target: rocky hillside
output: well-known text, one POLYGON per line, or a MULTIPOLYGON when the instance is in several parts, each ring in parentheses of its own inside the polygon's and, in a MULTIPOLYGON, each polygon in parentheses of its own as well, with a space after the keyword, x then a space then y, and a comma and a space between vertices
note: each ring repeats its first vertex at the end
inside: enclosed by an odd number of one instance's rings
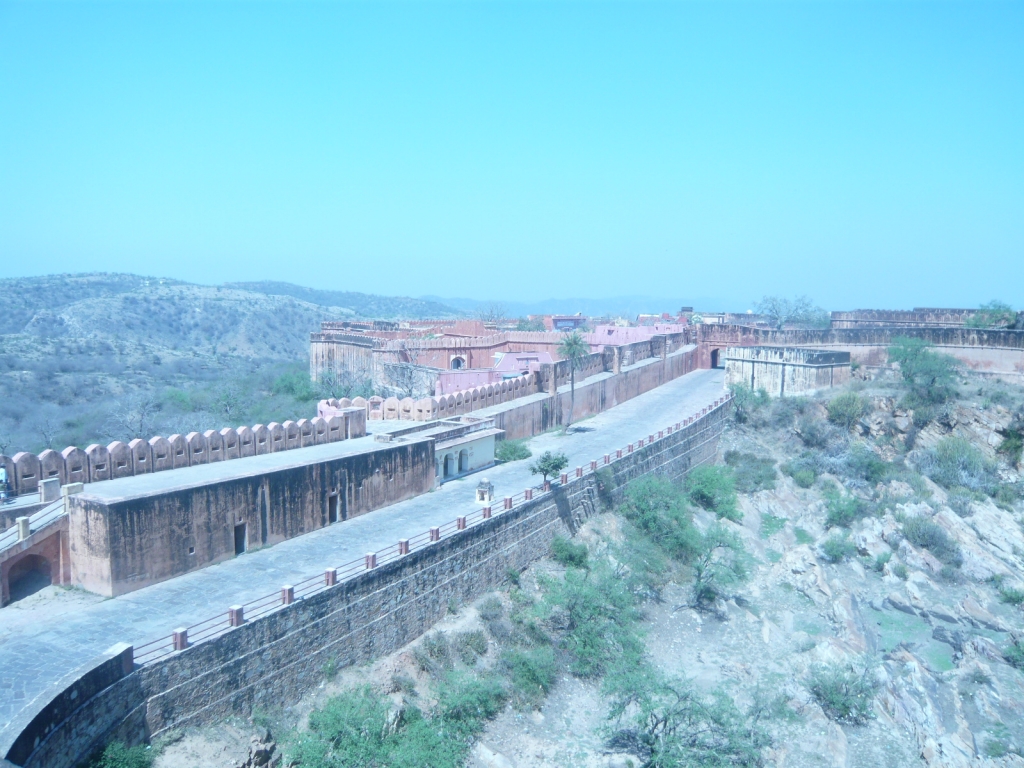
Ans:
POLYGON ((1023 393, 1020 388, 970 379, 922 399, 909 380, 856 381, 846 392, 778 401, 741 389, 716 467, 699 468, 679 487, 649 477, 632 485, 622 506, 591 519, 572 541, 557 540, 550 556, 470 606, 451 606, 450 617, 400 652, 341 674, 327 666, 323 688, 294 707, 191 734, 158 749, 157 768, 177 768, 223 755, 225 766, 249 765, 264 753, 275 763, 305 766, 335 764, 465 766, 476 768, 668 768, 672 766, 763 766, 853 768, 1024 766, 1024 521, 1020 464, 1023 393))
POLYGON ((309 401, 315 398, 306 378, 309 333, 325 319, 348 317, 395 317, 451 315, 454 311, 428 302, 357 294, 315 291, 285 284, 249 284, 249 288, 201 286, 170 280, 118 274, 88 274, 0 280, 4 302, 0 314, 0 453, 102 441, 129 436, 124 422, 143 421, 139 428, 174 431, 187 427, 213 428, 269 418, 280 419, 310 415, 309 401))

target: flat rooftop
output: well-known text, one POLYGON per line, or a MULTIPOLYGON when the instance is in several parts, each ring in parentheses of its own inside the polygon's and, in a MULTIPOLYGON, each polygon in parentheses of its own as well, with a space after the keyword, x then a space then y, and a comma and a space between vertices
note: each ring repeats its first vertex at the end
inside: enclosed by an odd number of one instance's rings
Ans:
POLYGON ((164 494, 201 486, 258 476, 272 472, 305 466, 355 455, 391 450, 429 439, 411 436, 400 443, 379 443, 369 436, 255 456, 151 473, 88 484, 80 497, 110 503, 164 494))

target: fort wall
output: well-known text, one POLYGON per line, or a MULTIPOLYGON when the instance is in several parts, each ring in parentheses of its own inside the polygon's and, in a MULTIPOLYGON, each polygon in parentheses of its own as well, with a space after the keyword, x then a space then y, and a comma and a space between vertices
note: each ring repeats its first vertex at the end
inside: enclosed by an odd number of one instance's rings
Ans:
POLYGON ((0 740, 0 755, 25 768, 72 768, 97 747, 115 738, 132 745, 179 727, 208 724, 229 716, 247 716, 256 708, 270 709, 295 700, 320 684, 328 660, 339 668, 365 662, 392 652, 418 637, 446 614, 450 603, 463 604, 500 585, 509 569, 521 570, 547 553, 554 535, 571 535, 596 510, 619 501, 627 483, 648 473, 677 478, 702 463, 714 460, 728 405, 722 405, 645 445, 625 453, 598 471, 582 472, 545 493, 384 563, 210 639, 143 666, 128 668, 125 652, 116 648, 39 698, 0 740))
POLYGON ((330 525, 332 495, 338 520, 345 520, 429 491, 435 484, 434 440, 420 439, 401 444, 381 446, 332 459, 314 460, 278 469, 261 469, 259 457, 237 462, 237 477, 201 479, 190 469, 179 470, 172 485, 163 489, 120 493, 120 487, 111 482, 103 494, 85 492, 68 497, 72 583, 106 596, 119 595, 235 556, 240 543, 247 549, 269 545, 330 525))
POLYGON ((937 351, 953 356, 971 371, 1019 380, 1024 374, 1024 331, 979 329, 959 327, 864 327, 818 330, 774 330, 732 325, 702 325, 697 327, 700 352, 700 368, 712 367, 713 359, 724 353, 727 347, 752 346, 811 347, 850 353, 852 361, 867 367, 885 366, 888 362, 887 349, 897 337, 919 338, 933 345, 937 351))

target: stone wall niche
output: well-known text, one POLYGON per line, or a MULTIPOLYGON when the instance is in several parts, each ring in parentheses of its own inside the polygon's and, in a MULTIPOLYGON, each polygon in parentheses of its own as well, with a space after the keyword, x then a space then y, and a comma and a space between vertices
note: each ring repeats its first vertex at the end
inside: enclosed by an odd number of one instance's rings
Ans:
POLYGON ((189 432, 185 438, 188 446, 189 458, 189 465, 192 466, 200 465, 209 463, 209 453, 207 443, 204 435, 197 432, 189 432))
POLYGON ((152 463, 153 464, 151 447, 148 441, 136 438, 129 442, 128 445, 132 458, 134 474, 139 475, 148 473, 153 471, 152 463))
POLYGON ((46 449, 38 456, 40 468, 40 481, 44 480, 55 479, 59 480, 62 486, 65 482, 65 475, 63 457, 58 453, 51 449, 46 449))
POLYGON ((14 470, 12 483, 18 496, 38 491, 40 475, 40 464, 37 456, 27 452, 20 452, 15 454, 13 458, 14 470))
POLYGON ((326 419, 318 416, 311 420, 312 430, 313 428, 314 444, 319 445, 328 443, 328 425, 326 419))
POLYGON ((225 460, 224 442, 223 438, 219 432, 215 430, 206 430, 203 435, 207 442, 208 458, 209 463, 219 462, 225 460))
POLYGON ((298 426, 296 422, 291 420, 287 420, 281 425, 283 430, 286 450, 294 449, 300 447, 300 435, 298 426))
POLYGON ((272 436, 268 426, 258 424, 253 426, 253 437, 254 441, 255 455, 264 455, 273 452, 272 436))
POLYGON ((106 447, 98 444, 91 444, 85 449, 88 459, 89 474, 90 482, 96 482, 111 479, 111 471, 109 454, 106 447))
POLYGON ((296 421, 296 427, 299 433, 299 447, 308 447, 315 444, 315 438, 311 422, 307 419, 303 418, 296 421))
POLYGON ((172 434, 168 439, 168 443, 170 444, 172 460, 172 468, 176 469, 189 466, 189 447, 188 442, 185 436, 178 434, 172 434))
POLYGON ((345 439, 345 419, 343 416, 335 415, 327 419, 328 437, 328 442, 337 442, 345 439))
POLYGON ((148 441, 152 465, 150 471, 154 472, 167 470, 173 468, 174 457, 171 444, 169 440, 161 436, 154 436, 148 441))
POLYGON ((238 437, 239 457, 242 458, 256 455, 256 448, 254 432, 249 426, 241 426, 236 431, 238 437))
POLYGON ((226 460, 240 458, 239 436, 236 430, 232 428, 222 428, 219 433, 223 443, 223 458, 226 460))
POLYGON ((134 473, 133 469, 132 458, 128 445, 120 441, 113 441, 107 445, 107 451, 109 456, 110 464, 111 479, 116 479, 124 477, 130 477, 134 473))
POLYGON ((88 457, 85 452, 78 448, 73 446, 69 446, 62 451, 61 454, 64 464, 64 471, 65 483, 85 483, 90 482, 89 476, 88 457))
POLYGON ((276 422, 272 422, 266 426, 269 434, 270 452, 279 452, 287 449, 286 436, 284 426, 276 422))

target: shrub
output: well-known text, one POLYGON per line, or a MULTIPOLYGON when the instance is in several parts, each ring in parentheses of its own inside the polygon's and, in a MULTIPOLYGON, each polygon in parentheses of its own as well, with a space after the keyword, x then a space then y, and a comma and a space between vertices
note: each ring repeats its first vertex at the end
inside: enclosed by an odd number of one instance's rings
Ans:
POLYGON ((709 610, 718 599, 725 597, 726 591, 729 587, 745 579, 748 574, 748 557, 738 536, 721 525, 717 524, 709 527, 702 537, 699 550, 692 563, 694 581, 692 587, 693 606, 699 610, 709 610))
POLYGON ((726 452, 724 458, 726 463, 733 471, 736 491, 747 493, 751 493, 762 490, 773 490, 775 486, 776 473, 774 461, 768 458, 759 457, 749 453, 743 453, 731 450, 726 452))
POLYGON ((855 393, 849 392, 837 396, 827 403, 828 421, 848 431, 862 418, 869 412, 870 408, 868 401, 855 393))
POLYGON ((684 563, 690 562, 700 546, 700 534, 693 525, 686 499, 680 489, 664 478, 649 476, 630 484, 626 490, 624 500, 619 510, 622 515, 668 554, 684 563))
POLYGON ((1009 646, 1003 650, 1003 654, 1006 661, 1012 666, 1018 669, 1024 670, 1024 641, 1020 638, 1014 638, 1009 646))
POLYGON ((486 637, 480 630, 458 633, 453 640, 452 647, 464 664, 471 665, 475 664, 477 657, 486 655, 488 649, 488 645, 486 637))
POLYGON ((743 517, 736 505, 737 500, 734 480, 730 469, 726 467, 703 465, 695 468, 687 475, 684 486, 691 501, 714 513, 720 518, 727 518, 737 522, 743 517))
POLYGON ((971 505, 975 498, 975 494, 967 489, 958 487, 949 491, 947 495, 947 502, 949 507, 960 517, 969 517, 973 512, 971 505))
POLYGON ((817 474, 811 462, 804 458, 799 458, 785 463, 781 467, 783 473, 791 477, 798 486, 802 488, 811 488, 817 479, 817 474))
POLYGON ((1019 485, 1011 483, 1000 483, 996 486, 995 491, 992 495, 994 501, 1000 506, 1006 508, 1010 508, 1021 497, 1021 489, 1019 485))
POLYGON ((886 479, 892 469, 891 465, 879 458, 872 450, 862 443, 856 443, 850 449, 845 458, 844 474, 850 477, 857 478, 875 484, 886 479))
POLYGON ((440 633, 434 633, 425 637, 419 647, 414 652, 414 656, 420 669, 434 676, 439 676, 443 670, 451 669, 452 663, 451 651, 446 636, 440 633))
POLYGON ((853 542, 849 539, 847 534, 834 534, 824 541, 821 546, 822 553, 826 560, 833 563, 838 563, 843 561, 852 556, 856 553, 856 547, 853 542))
POLYGON ((833 490, 826 494, 827 506, 826 527, 840 526, 848 528, 856 521, 871 514, 870 505, 862 499, 851 495, 844 495, 838 491, 833 490))
POLYGON ((438 706, 445 720, 461 721, 468 724, 477 724, 481 721, 493 718, 503 707, 508 695, 500 680, 493 675, 477 675, 451 671, 439 687, 438 694, 438 706))
POLYGON ((870 668, 857 669, 851 666, 831 664, 817 666, 812 670, 808 684, 808 689, 828 717, 837 722, 851 724, 861 724, 873 718, 873 701, 879 686, 874 674, 870 668))
POLYGON ((545 482, 548 482, 548 476, 555 476, 568 466, 568 457, 563 453, 557 452, 545 451, 529 468, 532 474, 538 474, 542 475, 545 482))
POLYGON ((1000 598, 1003 602, 1015 605, 1021 605, 1024 601, 1024 590, 1011 587, 1004 587, 1000 586, 999 589, 1000 598))
POLYGON ((892 556, 891 552, 884 552, 876 556, 875 560, 872 566, 875 571, 880 572, 884 571, 885 565, 890 561, 892 556))
POLYGON ((794 537, 799 545, 804 545, 813 543, 814 539, 807 531, 800 527, 796 527, 794 530, 794 537))
POLYGON ((823 420, 808 415, 800 419, 797 429, 798 436, 805 445, 810 448, 825 448, 840 439, 841 436, 834 426, 823 420))
POLYGON ((506 440, 499 441, 495 449, 495 459, 504 462, 509 462, 527 459, 531 457, 532 453, 523 440, 506 440))
POLYGON ((908 570, 905 564, 901 563, 897 563, 892 569, 893 574, 898 578, 904 581, 908 580, 909 574, 908 570))
POLYGON ((560 536, 556 536, 552 542, 552 557, 559 563, 567 567, 586 568, 588 559, 588 550, 585 544, 576 544, 569 540, 560 536))
POLYGON ((589 571, 570 569, 563 580, 548 583, 543 608, 563 624, 562 646, 571 654, 570 670, 579 677, 593 677, 602 675, 612 663, 623 658, 639 659, 643 654, 643 646, 635 628, 639 615, 634 598, 621 578, 604 563, 599 563, 589 571))
POLYGON ((152 751, 141 745, 128 748, 121 742, 115 742, 110 744, 97 756, 89 763, 89 768, 148 768, 152 765, 153 759, 152 751))
POLYGON ((787 397, 774 400, 769 417, 769 422, 774 428, 787 429, 792 427, 798 415, 803 415, 807 410, 809 402, 806 398, 798 397, 787 397))
POLYGON ((504 617, 505 610, 502 601, 496 597, 490 597, 483 601, 478 608, 478 612, 482 620, 489 621, 504 617))
POLYGON ((769 513, 764 513, 761 515, 760 528, 760 534, 762 539, 767 539, 776 533, 784 529, 787 519, 773 515, 769 513))
POLYGON ((527 649, 517 648, 506 652, 501 658, 501 669, 511 684, 514 702, 519 706, 538 706, 551 689, 557 673, 557 667, 554 650, 548 646, 527 649))
POLYGON ((963 488, 973 491, 994 492, 999 482, 994 467, 986 460, 982 453, 966 439, 958 436, 950 436, 943 439, 931 450, 923 454, 919 460, 920 470, 944 488, 963 488))
POLYGON ((954 394, 954 378, 957 368, 957 361, 950 356, 933 352, 929 343, 921 339, 898 337, 888 349, 889 360, 899 365, 901 377, 907 385, 911 396, 907 404, 911 407, 931 403, 943 403, 954 394))
POLYGON ((744 384, 734 384, 729 386, 732 396, 733 416, 735 421, 742 424, 751 422, 771 401, 770 396, 766 390, 760 389, 755 392, 748 386, 744 384))
POLYGON ((1020 464, 1022 456, 1024 452, 1024 424, 1018 424, 1007 429, 1003 434, 1003 439, 997 449, 997 452, 1005 456, 1008 463, 1012 466, 1016 466, 1020 464))
POLYGON ((606 682, 605 689, 611 698, 609 719, 621 727, 610 736, 609 747, 616 750, 645 755, 642 765, 652 768, 664 768, 708 766, 743 768, 754 768, 763 764, 762 749, 772 743, 761 722, 779 709, 775 702, 764 703, 756 700, 747 712, 741 712, 727 695, 720 691, 707 696, 695 690, 689 681, 663 678, 646 663, 622 670, 606 682))
POLYGON ((963 559, 959 546, 946 532, 943 528, 930 520, 919 516, 912 516, 904 519, 902 527, 903 536, 914 545, 928 550, 942 563, 956 567, 962 565, 963 559))
POLYGON ((390 701, 367 687, 328 700, 322 709, 313 711, 309 717, 309 730, 295 735, 287 750, 289 760, 300 766, 312 768, 335 765, 388 766, 429 764, 434 768, 454 768, 463 765, 469 746, 466 736, 479 728, 479 720, 462 722, 454 718, 449 722, 439 719, 427 721, 416 707, 406 707, 394 720, 390 701))

